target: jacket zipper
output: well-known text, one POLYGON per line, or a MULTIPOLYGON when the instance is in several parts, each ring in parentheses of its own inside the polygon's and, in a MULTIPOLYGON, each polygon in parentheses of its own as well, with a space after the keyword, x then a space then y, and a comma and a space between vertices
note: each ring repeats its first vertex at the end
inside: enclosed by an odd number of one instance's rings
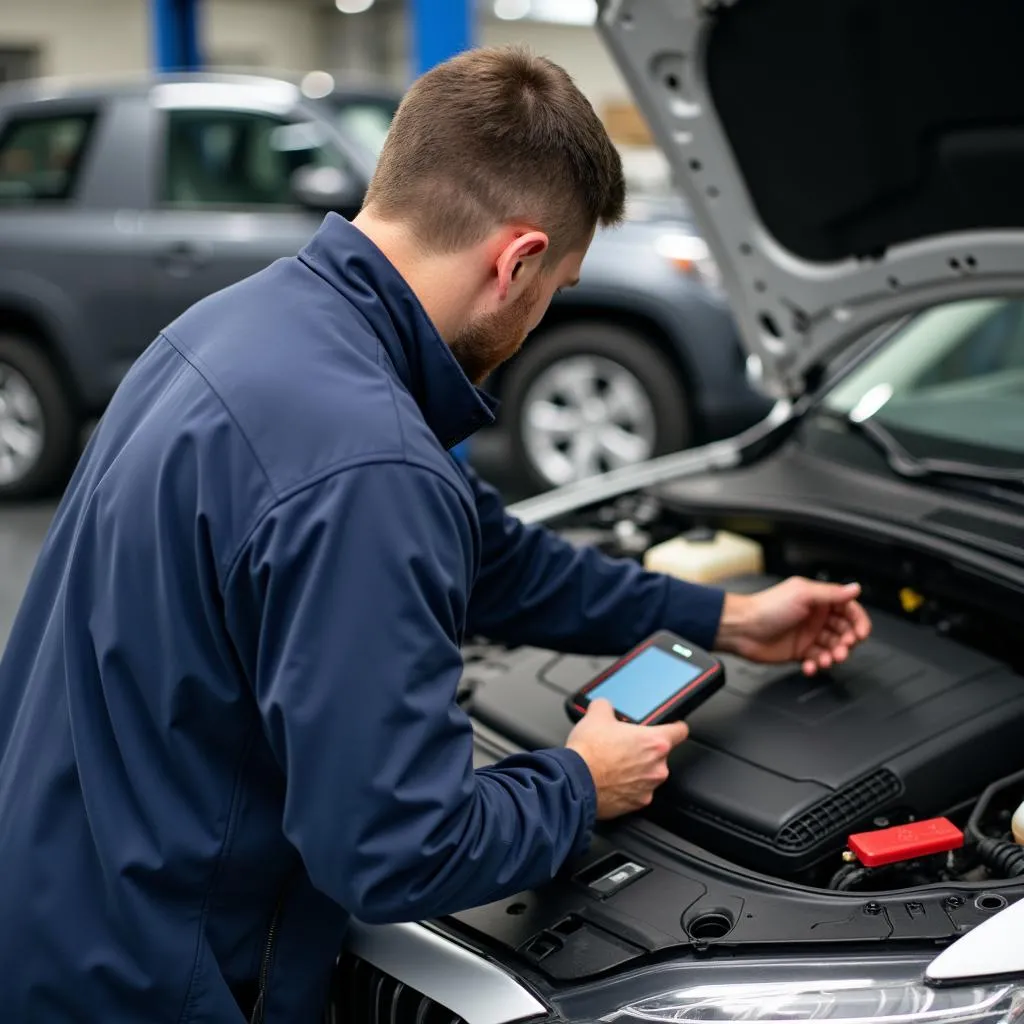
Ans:
POLYGON ((265 1007, 265 1001, 270 970, 273 960, 274 950, 284 899, 283 891, 277 904, 266 936, 258 979, 258 992, 252 1015, 250 1019, 250 1024, 263 1024, 265 1007))

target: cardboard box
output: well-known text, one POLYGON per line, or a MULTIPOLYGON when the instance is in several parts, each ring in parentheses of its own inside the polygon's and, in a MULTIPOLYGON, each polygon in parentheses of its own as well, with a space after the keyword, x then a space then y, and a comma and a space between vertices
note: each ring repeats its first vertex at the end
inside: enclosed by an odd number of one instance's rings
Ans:
POLYGON ((649 146, 653 144, 653 139, 647 124, 639 110, 634 104, 627 101, 611 101, 604 104, 601 113, 602 119, 611 138, 617 145, 634 146, 649 146))

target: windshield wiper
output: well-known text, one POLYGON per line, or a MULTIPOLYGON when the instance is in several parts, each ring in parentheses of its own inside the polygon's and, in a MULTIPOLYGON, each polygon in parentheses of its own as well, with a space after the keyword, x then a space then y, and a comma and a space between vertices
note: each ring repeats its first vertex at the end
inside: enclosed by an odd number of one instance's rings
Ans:
POLYGON ((965 461, 914 456, 909 452, 887 427, 870 417, 859 420, 846 416, 844 420, 848 427, 862 434, 884 455, 889 466, 896 474, 907 478, 946 477, 967 481, 1009 485, 1018 488, 1024 488, 1024 468, 1008 468, 981 466, 965 461))

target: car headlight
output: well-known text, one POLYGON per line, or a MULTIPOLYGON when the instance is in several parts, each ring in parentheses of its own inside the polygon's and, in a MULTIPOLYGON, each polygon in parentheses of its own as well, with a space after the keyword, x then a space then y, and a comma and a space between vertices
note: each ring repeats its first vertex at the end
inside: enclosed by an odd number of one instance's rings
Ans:
POLYGON ((679 270, 716 292, 721 292, 721 275, 705 241, 697 236, 678 232, 661 235, 656 241, 656 249, 659 254, 679 270))
POLYGON ((760 1024, 801 1024, 810 1020, 832 1024, 1024 1024, 1024 986, 1006 983, 935 988, 924 983, 923 976, 928 960, 875 960, 840 963, 817 960, 802 962, 694 963, 659 969, 592 990, 562 1007, 566 1019, 667 1024, 708 1024, 712 1022, 754 1021, 760 1024))
POLYGON ((679 1023, 684 1022, 735 1021, 782 1022, 826 1020, 835 1024, 865 1024, 877 1022, 904 1022, 911 1023, 969 1021, 1005 1021, 1020 1010, 1020 997, 1011 986, 939 990, 919 985, 874 986, 870 982, 850 981, 845 983, 752 984, 737 986, 706 986, 664 995, 641 1001, 606 1019, 620 1019, 679 1023))

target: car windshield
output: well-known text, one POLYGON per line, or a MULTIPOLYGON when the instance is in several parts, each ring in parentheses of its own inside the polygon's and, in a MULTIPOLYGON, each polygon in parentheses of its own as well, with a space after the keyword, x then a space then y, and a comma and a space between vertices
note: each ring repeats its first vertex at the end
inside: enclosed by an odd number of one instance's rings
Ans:
POLYGON ((344 135, 363 147, 376 160, 379 156, 390 128, 397 107, 396 103, 383 99, 358 99, 335 97, 331 102, 337 126, 344 135))
POLYGON ((956 302, 931 309, 912 320, 886 346, 843 379, 824 399, 825 410, 860 423, 870 420, 886 429, 915 460, 953 459, 983 467, 1024 469, 1024 299, 982 299, 956 302))

